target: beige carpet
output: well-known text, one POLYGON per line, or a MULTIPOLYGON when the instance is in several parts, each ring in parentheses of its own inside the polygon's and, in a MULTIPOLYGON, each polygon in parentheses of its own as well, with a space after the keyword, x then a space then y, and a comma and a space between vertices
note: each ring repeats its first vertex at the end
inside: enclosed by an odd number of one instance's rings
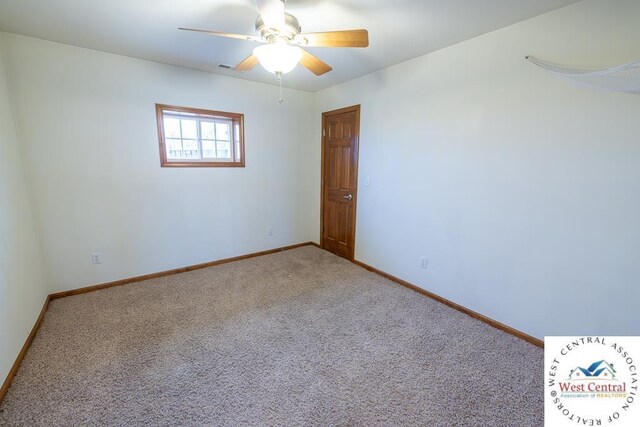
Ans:
POLYGON ((243 425, 458 426, 541 426, 543 422, 543 355, 540 349, 312 246, 54 301, 43 324, 0 410, 0 424, 15 426, 144 425, 155 426, 194 425, 239 426, 243 425))

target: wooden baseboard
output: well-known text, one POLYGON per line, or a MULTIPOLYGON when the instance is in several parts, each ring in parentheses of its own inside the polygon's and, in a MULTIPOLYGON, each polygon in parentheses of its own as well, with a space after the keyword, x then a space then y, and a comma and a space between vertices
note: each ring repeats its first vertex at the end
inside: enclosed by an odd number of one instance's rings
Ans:
POLYGON ((446 305, 468 315, 489 325, 526 341, 540 348, 544 348, 544 341, 527 334, 465 307, 408 282, 357 260, 352 260, 353 263, 390 280, 446 305))
POLYGON ((1 404, 18 370, 42 323, 50 301, 56 299, 82 294, 108 288, 142 281, 186 272, 232 262, 266 255, 310 245, 319 246, 316 242, 306 242, 298 244, 273 249, 229 258, 219 260, 155 273, 115 281, 51 294, 46 297, 44 305, 37 319, 33 328, 0 389, 0 402, 1 404))
POLYGON ((42 309, 31 331, 19 353, 6 378, 0 389, 0 404, 3 401, 15 376, 17 373, 42 323, 50 301, 50 297, 47 295, 42 309))
POLYGON ((273 249, 234 257, 219 260, 160 272, 143 275, 90 286, 50 294, 51 300, 77 295, 109 288, 148 280, 157 278, 186 272, 210 267, 232 262, 261 256, 311 245, 318 245, 312 241, 273 249))

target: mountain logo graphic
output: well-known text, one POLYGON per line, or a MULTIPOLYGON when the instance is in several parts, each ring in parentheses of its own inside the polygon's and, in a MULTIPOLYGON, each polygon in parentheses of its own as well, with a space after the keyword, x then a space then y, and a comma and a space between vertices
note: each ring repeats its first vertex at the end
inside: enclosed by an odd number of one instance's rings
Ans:
POLYGON ((579 366, 571 370, 569 374, 569 380, 599 379, 606 380, 614 380, 616 375, 616 371, 611 363, 601 360, 593 363, 587 368, 579 367, 579 366))

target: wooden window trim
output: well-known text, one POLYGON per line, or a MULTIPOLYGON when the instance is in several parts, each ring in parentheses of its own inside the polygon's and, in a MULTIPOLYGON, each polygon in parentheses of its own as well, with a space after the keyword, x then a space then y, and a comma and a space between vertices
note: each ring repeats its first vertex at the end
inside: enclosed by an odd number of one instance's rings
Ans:
MULTIPOLYGON (((202 109, 161 104, 156 104, 156 115, 158 132, 159 144, 161 167, 245 167, 244 119, 243 114, 202 109), (181 112, 222 118, 232 120, 232 130, 237 123, 239 130, 239 142, 240 160, 232 162, 204 160, 200 159, 188 160, 168 160, 164 132, 164 125, 163 114, 165 110, 175 112, 181 112)), ((235 141, 233 133, 230 138, 230 144, 235 147, 235 141)))

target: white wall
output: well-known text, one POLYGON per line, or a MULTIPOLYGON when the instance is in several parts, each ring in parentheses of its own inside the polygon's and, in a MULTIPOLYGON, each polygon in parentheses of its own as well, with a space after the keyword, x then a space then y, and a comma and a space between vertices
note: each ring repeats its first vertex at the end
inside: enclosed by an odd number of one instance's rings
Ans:
POLYGON ((46 295, 46 281, 32 215, 17 137, 11 107, 11 100, 5 74, 3 44, 3 34, 0 32, 0 386, 6 377, 29 333, 45 301, 46 295))
POLYGON ((64 290, 317 239, 317 218, 302 214, 309 203, 307 188, 313 184, 311 175, 305 175, 315 158, 307 153, 313 106, 313 94, 291 90, 285 90, 285 104, 278 104, 278 87, 93 51, 7 33, 5 42, 8 76, 15 102, 16 122, 24 149, 47 266, 51 274, 51 291, 64 290), (246 168, 160 168, 154 103, 160 103, 242 113, 245 117, 246 168), (105 262, 100 265, 91 265, 90 253, 100 251, 105 262), (268 226, 274 227, 274 236, 267 237, 268 226))
MULTIPOLYGON (((640 59, 640 3, 634 0, 586 1, 579 3, 317 93, 315 120, 316 141, 320 141, 320 113, 355 104, 362 104, 356 258, 534 336, 595 334, 640 335, 637 318, 640 289, 640 96, 592 91, 557 80, 523 59, 528 53, 555 62, 588 66, 613 66, 640 59), (419 269, 421 255, 429 258, 428 270, 419 269), (364 177, 371 177, 371 187, 364 187, 364 177)), ((314 200, 319 200, 319 143, 315 152, 316 180, 314 200)))

